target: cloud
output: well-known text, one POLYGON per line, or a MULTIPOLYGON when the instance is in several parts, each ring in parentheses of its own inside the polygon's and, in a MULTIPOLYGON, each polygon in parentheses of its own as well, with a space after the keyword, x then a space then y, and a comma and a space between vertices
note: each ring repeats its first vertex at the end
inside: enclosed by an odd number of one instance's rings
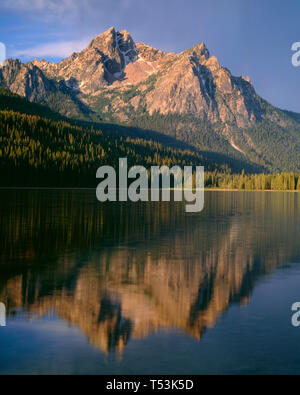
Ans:
POLYGON ((120 30, 124 28, 128 30, 128 26, 124 25, 123 19, 130 22, 131 18, 136 19, 132 10, 137 0, 87 0, 83 1, 75 0, 0 0, 0 13, 7 16, 6 21, 14 20, 15 16, 19 16, 23 26, 21 30, 19 24, 10 22, 4 31, 7 37, 0 38, 7 43, 9 57, 16 57, 28 60, 34 57, 43 58, 61 58, 69 56, 73 52, 77 52, 83 49, 93 37, 113 26, 120 30), (8 35, 12 28, 14 29, 13 34, 8 35))
POLYGON ((71 11, 78 7, 78 1, 76 6, 76 1, 72 0, 13 0, 15 1, 7 0, 2 0, 0 6, 2 9, 6 9, 16 11, 27 11, 31 12, 38 11, 48 11, 59 14, 63 13, 67 11, 71 11))
POLYGON ((19 57, 30 58, 39 57, 37 58, 43 57, 47 58, 48 57, 56 57, 58 58, 63 57, 67 57, 74 52, 78 52, 85 48, 90 41, 90 37, 85 39, 83 39, 76 41, 64 41, 48 43, 43 44, 35 46, 30 48, 20 49, 13 51, 11 55, 14 57, 19 57))
POLYGON ((16 12, 27 13, 34 17, 41 16, 46 18, 57 17, 66 17, 70 18, 75 17, 79 17, 84 14, 91 15, 95 12, 101 12, 101 10, 125 10, 130 8, 136 0, 84 0, 86 1, 73 0, 1 0, 0 5, 0 9, 16 12))

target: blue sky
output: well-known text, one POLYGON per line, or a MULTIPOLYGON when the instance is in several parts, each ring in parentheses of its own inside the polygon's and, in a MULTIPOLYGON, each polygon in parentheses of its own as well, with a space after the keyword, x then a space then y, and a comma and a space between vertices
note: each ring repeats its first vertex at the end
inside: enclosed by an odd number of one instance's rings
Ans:
POLYGON ((300 0, 127 0, 0 0, 0 40, 6 44, 8 57, 17 57, 25 61, 36 57, 56 61, 84 48, 93 37, 113 26, 118 30, 126 29, 130 32, 136 42, 143 41, 148 44, 167 51, 179 52, 200 42, 204 41, 211 54, 217 56, 221 64, 230 69, 234 75, 246 75, 250 77, 258 93, 273 104, 286 109, 300 112, 299 84, 300 80, 300 67, 296 68, 292 66, 291 59, 293 53, 291 49, 292 43, 300 41, 300 0))

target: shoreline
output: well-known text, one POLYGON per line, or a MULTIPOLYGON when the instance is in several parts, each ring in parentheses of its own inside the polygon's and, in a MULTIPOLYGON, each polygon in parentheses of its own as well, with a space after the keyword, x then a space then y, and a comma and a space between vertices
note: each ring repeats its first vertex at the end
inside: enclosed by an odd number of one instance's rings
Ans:
POLYGON ((253 190, 241 189, 233 189, 215 188, 205 188, 205 192, 210 191, 220 191, 237 192, 284 192, 299 193, 300 191, 300 190, 269 190, 271 189, 265 190, 261 190, 257 189, 253 190))
MULTIPOLYGON (((0 190, 96 190, 96 187, 28 187, 30 186, 24 187, 10 187, 0 186, 0 190)), ((238 189, 218 188, 204 188, 204 192, 210 192, 208 191, 219 192, 272 192, 281 192, 300 193, 300 190, 262 190, 254 189, 256 190, 242 189, 238 189)), ((171 190, 175 190, 172 187, 171 190)))

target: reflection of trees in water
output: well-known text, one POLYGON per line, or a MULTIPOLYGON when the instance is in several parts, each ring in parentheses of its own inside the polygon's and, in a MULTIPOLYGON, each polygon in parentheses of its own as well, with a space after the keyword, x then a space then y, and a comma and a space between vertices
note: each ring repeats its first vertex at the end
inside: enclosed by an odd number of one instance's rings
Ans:
POLYGON ((131 337, 140 338, 163 328, 177 328, 199 339, 207 327, 212 327, 221 313, 227 309, 232 302, 246 302, 257 278, 290 259, 299 259, 298 226, 297 218, 299 195, 290 194, 238 193, 210 193, 206 199, 205 213, 193 216, 184 215, 184 205, 177 203, 122 204, 102 205, 94 201, 94 192, 59 192, 19 192, 4 202, 1 211, 1 266, 0 295, 6 302, 9 312, 20 306, 41 315, 54 311, 62 318, 78 326, 88 337, 90 342, 106 352, 123 349, 131 337))

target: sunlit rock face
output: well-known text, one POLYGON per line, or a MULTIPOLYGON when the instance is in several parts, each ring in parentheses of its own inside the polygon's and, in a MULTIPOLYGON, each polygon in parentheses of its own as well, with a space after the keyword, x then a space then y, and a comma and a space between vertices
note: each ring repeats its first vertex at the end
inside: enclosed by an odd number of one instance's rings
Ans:
POLYGON ((57 63, 34 59, 24 64, 17 60, 8 59, 4 66, 0 68, 0 85, 33 101, 46 105, 56 112, 67 117, 96 122, 120 123, 128 127, 154 131, 171 136, 188 144, 196 150, 208 151, 226 156, 226 163, 230 164, 232 159, 247 162, 245 168, 251 163, 262 171, 299 171, 299 116, 276 108, 258 96, 249 78, 244 76, 233 76, 206 47, 203 41, 180 53, 166 52, 148 45, 143 42, 136 43, 130 33, 125 30, 118 31, 113 27, 95 37, 82 51, 75 53, 57 63), (287 151, 291 152, 291 156, 287 156, 287 151))
POLYGON ((74 53, 68 58, 60 62, 56 65, 45 60, 39 61, 34 59, 33 63, 44 71, 46 75, 53 79, 59 78, 66 82, 67 86, 71 87, 79 92, 88 93, 92 93, 103 87, 107 87, 116 81, 124 77, 124 70, 128 64, 135 62, 138 55, 135 44, 132 39, 129 33, 125 30, 118 32, 113 28, 95 37, 88 46, 88 47, 79 53, 74 53))
MULTIPOLYGON (((78 53, 74 53, 69 57, 56 64, 43 60, 34 60, 24 65, 17 61, 8 61, 3 69, 2 74, 3 83, 12 91, 35 101, 45 98, 45 91, 52 89, 45 81, 49 80, 56 83, 56 89, 63 89, 63 84, 91 106, 90 95, 94 96, 108 94, 113 89, 117 89, 119 94, 115 94, 111 104, 114 108, 114 101, 118 104, 118 108, 126 107, 128 103, 121 93, 132 87, 136 87, 135 102, 140 101, 140 106, 144 105, 151 116, 155 111, 165 115, 169 113, 184 114, 194 114, 199 117, 215 122, 219 121, 235 123, 238 127, 245 127, 251 123, 261 119, 263 112, 252 85, 249 79, 233 77, 229 71, 221 66, 216 57, 210 55, 204 43, 197 44, 192 48, 178 54, 164 52, 142 43, 135 44, 130 34, 124 30, 118 32, 113 27, 105 32, 95 37, 85 49, 78 53)), ((138 107, 133 103, 134 109, 138 107)))

